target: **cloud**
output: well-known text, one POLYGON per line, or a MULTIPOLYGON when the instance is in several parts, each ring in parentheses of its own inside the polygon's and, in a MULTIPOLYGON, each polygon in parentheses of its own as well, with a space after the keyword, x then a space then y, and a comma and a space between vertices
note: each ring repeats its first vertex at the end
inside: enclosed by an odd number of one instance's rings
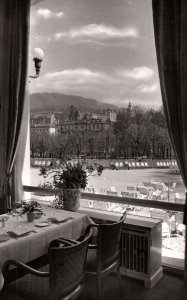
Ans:
POLYGON ((58 12, 60 13, 56 13, 55 16, 58 18, 62 18, 60 17, 64 16, 64 12, 58 12))
POLYGON ((30 84, 31 92, 40 92, 44 91, 51 92, 59 92, 84 96, 84 97, 100 99, 102 102, 102 99, 109 103, 114 103, 123 106, 127 104, 127 99, 131 98, 134 99, 133 102, 137 99, 141 99, 141 101, 150 101, 150 97, 156 97, 159 91, 157 83, 150 83, 149 86, 146 82, 140 81, 136 81, 130 80, 122 75, 119 71, 109 72, 107 73, 103 71, 97 70, 93 70, 83 67, 81 68, 70 69, 66 69, 56 72, 49 72, 40 76, 40 80, 34 82, 34 84, 30 84))
POLYGON ((37 33, 34 33, 33 35, 33 39, 38 42, 47 42, 48 43, 52 41, 52 37, 49 35, 41 35, 37 33))
POLYGON ((50 72, 40 76, 40 80, 35 85, 31 86, 31 90, 38 91, 43 91, 41 90, 50 91, 55 91, 72 93, 74 91, 80 94, 84 94, 85 90, 89 93, 92 89, 92 91, 106 91, 108 86, 112 87, 111 86, 116 84, 115 78, 105 73, 98 71, 94 71, 84 68, 79 68, 75 69, 68 69, 57 72, 50 72))
POLYGON ((158 86, 157 84, 154 84, 150 85, 142 85, 138 86, 138 91, 142 92, 143 93, 154 93, 158 90, 158 86))
POLYGON ((68 30, 70 31, 64 32, 59 32, 54 35, 57 40, 62 39, 68 39, 72 41, 85 42, 89 43, 90 42, 108 41, 112 39, 126 39, 128 38, 133 39, 138 37, 138 30, 132 27, 118 29, 118 28, 110 26, 107 26, 103 24, 90 24, 88 25, 68 30))
POLYGON ((99 72, 95 72, 88 69, 83 69, 69 69, 58 72, 48 73, 45 76, 45 78, 50 79, 61 80, 74 82, 81 83, 85 81, 95 81, 99 79, 104 78, 105 76, 103 73, 99 72))
POLYGON ((53 83, 54 88, 61 88, 65 89, 65 88, 70 90, 73 88, 79 88, 83 89, 95 86, 100 86, 110 84, 112 84, 112 78, 110 78, 107 74, 100 72, 92 71, 88 69, 83 68, 80 68, 76 69, 68 69, 58 72, 48 73, 44 75, 44 81, 45 81, 52 85, 53 83))
POLYGON ((40 18, 42 18, 46 20, 52 18, 62 18, 60 17, 64 16, 64 12, 54 12, 50 10, 45 8, 46 9, 40 9, 42 8, 38 9, 36 12, 36 15, 40 18))
POLYGON ((137 67, 130 70, 119 71, 119 73, 120 75, 130 79, 139 80, 148 80, 152 78, 154 74, 154 71, 152 69, 145 66, 141 66, 143 67, 137 67))

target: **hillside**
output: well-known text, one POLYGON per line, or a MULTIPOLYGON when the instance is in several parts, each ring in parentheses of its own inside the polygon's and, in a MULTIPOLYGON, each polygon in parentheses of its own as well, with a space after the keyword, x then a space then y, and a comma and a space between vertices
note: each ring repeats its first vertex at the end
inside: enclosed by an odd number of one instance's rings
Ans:
POLYGON ((30 95, 30 104, 31 112, 40 112, 59 111, 63 111, 67 109, 71 104, 82 112, 86 111, 90 111, 103 110, 108 108, 111 109, 119 110, 119 107, 105 103, 100 102, 97 100, 89 98, 85 98, 80 96, 70 95, 61 94, 57 93, 35 93, 30 95))

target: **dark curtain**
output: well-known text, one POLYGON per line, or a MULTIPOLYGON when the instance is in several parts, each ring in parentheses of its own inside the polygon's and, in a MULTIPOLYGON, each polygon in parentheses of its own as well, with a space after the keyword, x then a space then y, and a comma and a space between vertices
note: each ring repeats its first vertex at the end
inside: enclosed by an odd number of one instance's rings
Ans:
POLYGON ((0 212, 5 212, 11 201, 10 197, 14 198, 11 187, 14 164, 20 133, 24 107, 25 91, 27 79, 28 51, 29 22, 30 4, 30 0, 0 0, 0 212))
MULTIPOLYGON (((161 89, 163 104, 168 127, 171 139, 185 187, 187 188, 187 0, 152 0, 154 29, 157 58, 161 89)), ((185 266, 185 278, 187 284, 187 231, 186 234, 185 266)), ((187 226, 187 200, 185 206, 183 223, 187 226)))
MULTIPOLYGON (((154 26, 156 49, 162 96, 163 104, 166 118, 171 140, 173 145, 185 187, 187 188, 187 0, 153 0, 153 14, 154 26)), ((186 202, 184 216, 184 224, 187 224, 187 204, 186 202)))

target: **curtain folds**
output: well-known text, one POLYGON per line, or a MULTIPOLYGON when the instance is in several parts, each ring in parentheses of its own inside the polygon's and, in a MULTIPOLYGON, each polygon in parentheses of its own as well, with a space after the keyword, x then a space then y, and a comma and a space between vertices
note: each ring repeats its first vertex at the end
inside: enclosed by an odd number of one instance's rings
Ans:
POLYGON ((0 158, 0 168, 1 172, 0 181, 0 211, 6 211, 7 205, 11 205, 6 201, 10 202, 10 196, 12 193, 12 177, 15 158, 20 135, 20 129, 21 129, 24 106, 25 90, 27 79, 28 46, 29 26, 30 0, 1 0, 0 3, 0 78, 0 158))
MULTIPOLYGON (((157 57, 161 88, 163 104, 166 118, 171 140, 173 145, 185 187, 187 188, 187 40, 186 36, 187 32, 187 0, 152 0, 153 12, 153 16, 155 39, 157 57)), ((187 226, 187 200, 185 204, 184 218, 183 222, 187 226)))
MULTIPOLYGON (((156 49, 159 73, 162 97, 165 114, 171 139, 185 187, 187 189, 187 37, 187 0, 152 0, 154 29, 156 49)), ((185 242, 185 253, 184 276, 185 284, 187 288, 187 231, 186 229, 185 242)), ((187 195, 185 206, 183 223, 187 226, 187 195)))
MULTIPOLYGON (((20 133, 18 147, 17 145, 17 150, 14 162, 13 174, 12 195, 12 203, 17 202, 18 202, 25 197, 25 193, 23 191, 23 184, 28 185, 30 185, 30 174, 28 171, 30 168, 30 134, 29 121, 30 111, 29 94, 28 85, 27 83, 24 102, 24 108, 20 133), (26 169, 27 172, 25 172, 25 167, 26 169)), ((28 192, 27 195, 28 197, 28 192)))

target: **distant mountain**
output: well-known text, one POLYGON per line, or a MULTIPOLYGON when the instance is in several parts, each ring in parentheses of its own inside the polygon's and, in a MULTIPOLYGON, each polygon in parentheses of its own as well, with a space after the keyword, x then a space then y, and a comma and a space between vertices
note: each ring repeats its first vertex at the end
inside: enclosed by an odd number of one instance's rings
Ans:
POLYGON ((119 107, 105 103, 103 103, 97 100, 89 98, 86 98, 79 96, 62 94, 58 93, 35 93, 30 95, 30 104, 31 112, 44 112, 59 111, 63 111, 68 109, 70 105, 72 105, 82 112, 89 111, 104 110, 108 108, 111 109, 119 110, 119 107))

